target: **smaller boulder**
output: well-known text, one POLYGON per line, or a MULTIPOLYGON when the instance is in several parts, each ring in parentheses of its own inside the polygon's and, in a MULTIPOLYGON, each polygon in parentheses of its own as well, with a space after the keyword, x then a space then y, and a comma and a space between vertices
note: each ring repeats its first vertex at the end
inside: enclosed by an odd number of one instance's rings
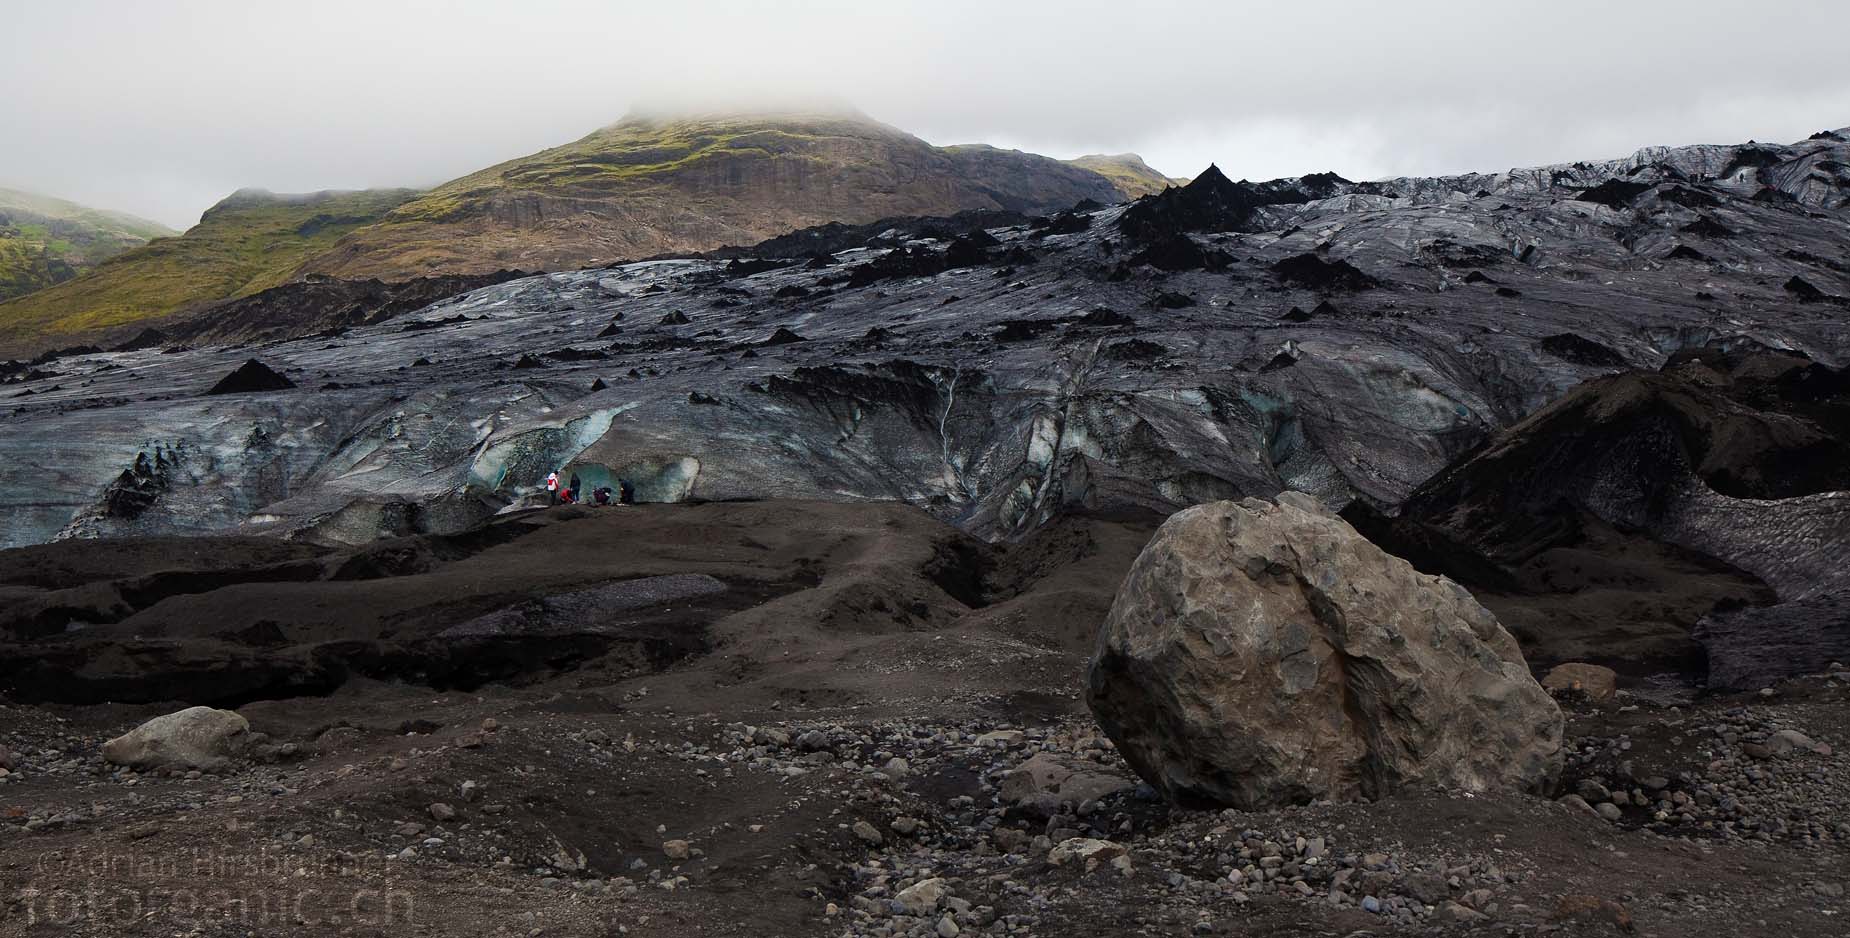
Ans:
POLYGON ((1766 744, 1776 756, 1787 755, 1798 750, 1817 752, 1819 748, 1818 744, 1803 733, 1790 729, 1784 729, 1771 734, 1766 744))
POLYGON ((1447 900, 1439 907, 1438 914, 1441 921, 1457 924, 1471 924, 1486 921, 1489 917, 1456 901, 1447 900))
POLYGON ((1011 748, 1020 744, 1023 740, 1025 734, 1020 730, 996 730, 979 735, 976 740, 977 745, 998 748, 1011 748))
POLYGON ((906 911, 909 915, 922 916, 935 910, 949 891, 944 879, 936 877, 923 880, 898 892, 894 898, 906 911))
POLYGON ((1597 702, 1611 701, 1616 693, 1616 674, 1611 668, 1580 662, 1571 662, 1556 666, 1547 673, 1542 682, 1542 687, 1555 696, 1573 693, 1583 694, 1590 700, 1597 702))
POLYGON ((103 746, 103 756, 111 763, 141 769, 176 768, 190 770, 219 770, 243 756, 251 740, 248 722, 238 713, 200 706, 157 717, 142 724, 128 733, 110 740, 103 746))
POLYGON ((1045 752, 1036 754, 1002 776, 1000 783, 1000 793, 1003 801, 1020 806, 1037 805, 1056 810, 1060 802, 1071 802, 1075 805, 1134 788, 1134 780, 1095 763, 1065 754, 1045 752))
POLYGON ((1126 855, 1127 849, 1122 845, 1112 841, 1088 838, 1072 838, 1055 845, 1046 858, 1051 865, 1060 866, 1075 862, 1083 864, 1089 869, 1095 865, 1126 855))

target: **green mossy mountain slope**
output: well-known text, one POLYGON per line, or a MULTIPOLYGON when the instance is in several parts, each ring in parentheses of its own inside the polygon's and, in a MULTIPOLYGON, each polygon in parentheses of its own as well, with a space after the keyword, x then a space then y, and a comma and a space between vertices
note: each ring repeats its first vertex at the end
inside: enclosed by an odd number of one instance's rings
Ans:
POLYGON ((417 189, 328 191, 304 195, 280 195, 260 190, 240 190, 205 212, 198 224, 181 235, 155 240, 115 256, 68 281, 0 304, 0 344, 10 347, 68 344, 75 336, 93 337, 143 327, 211 301, 247 295, 288 281, 304 260, 330 248, 341 236, 373 222, 418 194, 417 189))
POLYGON ((122 213, 95 209, 68 201, 0 187, 0 301, 24 295, 72 279, 109 258, 158 238, 176 234, 160 224, 122 213))
POLYGON ((977 208, 1051 213, 1087 199, 1108 204, 1159 189, 1166 180, 1132 155, 1069 162, 981 145, 939 147, 855 113, 677 116, 633 115, 571 143, 493 166, 425 191, 394 189, 287 195, 242 189, 211 209, 186 233, 133 247, 85 270, 62 271, 55 284, 0 303, 0 350, 15 352, 123 338, 220 300, 242 297, 314 274, 395 282, 432 275, 483 274, 504 269, 564 270, 755 242, 805 227, 833 222, 862 223, 895 216, 940 216, 977 208))

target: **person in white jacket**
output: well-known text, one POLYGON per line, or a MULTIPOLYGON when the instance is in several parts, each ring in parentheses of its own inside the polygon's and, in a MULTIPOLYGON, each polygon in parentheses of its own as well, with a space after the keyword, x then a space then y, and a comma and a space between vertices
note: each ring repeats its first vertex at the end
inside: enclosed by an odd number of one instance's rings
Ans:
POLYGON ((557 471, 552 471, 547 477, 545 481, 545 486, 549 496, 549 501, 551 505, 555 505, 559 504, 559 490, 560 482, 557 471))

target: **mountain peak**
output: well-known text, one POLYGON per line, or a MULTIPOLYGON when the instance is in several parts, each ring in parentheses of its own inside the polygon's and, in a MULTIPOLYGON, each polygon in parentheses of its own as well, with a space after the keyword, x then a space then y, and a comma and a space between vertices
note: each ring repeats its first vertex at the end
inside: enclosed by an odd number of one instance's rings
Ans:
POLYGON ((797 104, 708 107, 639 106, 619 121, 570 143, 503 163, 443 184, 304 267, 300 271, 389 278, 510 268, 561 270, 669 253, 706 251, 729 244, 752 244, 793 230, 831 222, 858 224, 891 217, 953 214, 962 210, 1055 211, 1087 199, 1103 203, 1123 201, 1123 187, 1106 174, 1037 155, 983 147, 938 147, 841 104, 803 101, 797 104))
POLYGON ((1186 188, 1194 189, 1198 187, 1205 190, 1231 184, 1231 180, 1219 169, 1217 164, 1212 163, 1193 179, 1186 188))
MULTIPOLYGON (((282 223, 323 226, 330 222, 348 225, 375 220, 386 212, 418 196, 422 190, 410 189, 324 190, 305 193, 277 193, 263 188, 248 187, 238 189, 201 214, 200 226, 224 222, 228 218, 256 220, 259 224, 282 223)), ((306 236, 314 231, 301 231, 306 236)))
POLYGON ((1072 165, 1098 173, 1113 183, 1127 200, 1155 194, 1179 182, 1150 167, 1138 154, 1128 152, 1116 154, 1090 154, 1066 161, 1072 165))

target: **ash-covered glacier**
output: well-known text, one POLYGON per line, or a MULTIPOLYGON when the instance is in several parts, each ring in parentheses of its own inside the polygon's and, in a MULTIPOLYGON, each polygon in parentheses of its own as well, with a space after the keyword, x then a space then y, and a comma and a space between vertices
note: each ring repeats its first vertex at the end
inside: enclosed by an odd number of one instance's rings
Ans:
POLYGON ((1792 144, 1651 148, 1624 160, 1475 175, 1353 183, 1329 174, 1257 184, 1228 181, 1212 168, 1190 185, 1125 206, 1095 207, 988 231, 876 232, 830 254, 663 260, 509 280, 376 325, 251 346, 73 354, 35 367, 0 368, 0 547, 74 537, 246 531, 350 544, 392 534, 459 530, 534 495, 548 470, 580 475, 587 489, 627 479, 641 501, 786 497, 907 500, 986 538, 1019 534, 1068 507, 1171 509, 1209 499, 1297 490, 1391 510, 1440 469, 1585 380, 1629 368, 1654 369, 1685 349, 1770 347, 1840 367, 1850 355, 1850 129, 1792 144), (283 374, 294 389, 211 395, 207 390, 252 358, 283 374))

